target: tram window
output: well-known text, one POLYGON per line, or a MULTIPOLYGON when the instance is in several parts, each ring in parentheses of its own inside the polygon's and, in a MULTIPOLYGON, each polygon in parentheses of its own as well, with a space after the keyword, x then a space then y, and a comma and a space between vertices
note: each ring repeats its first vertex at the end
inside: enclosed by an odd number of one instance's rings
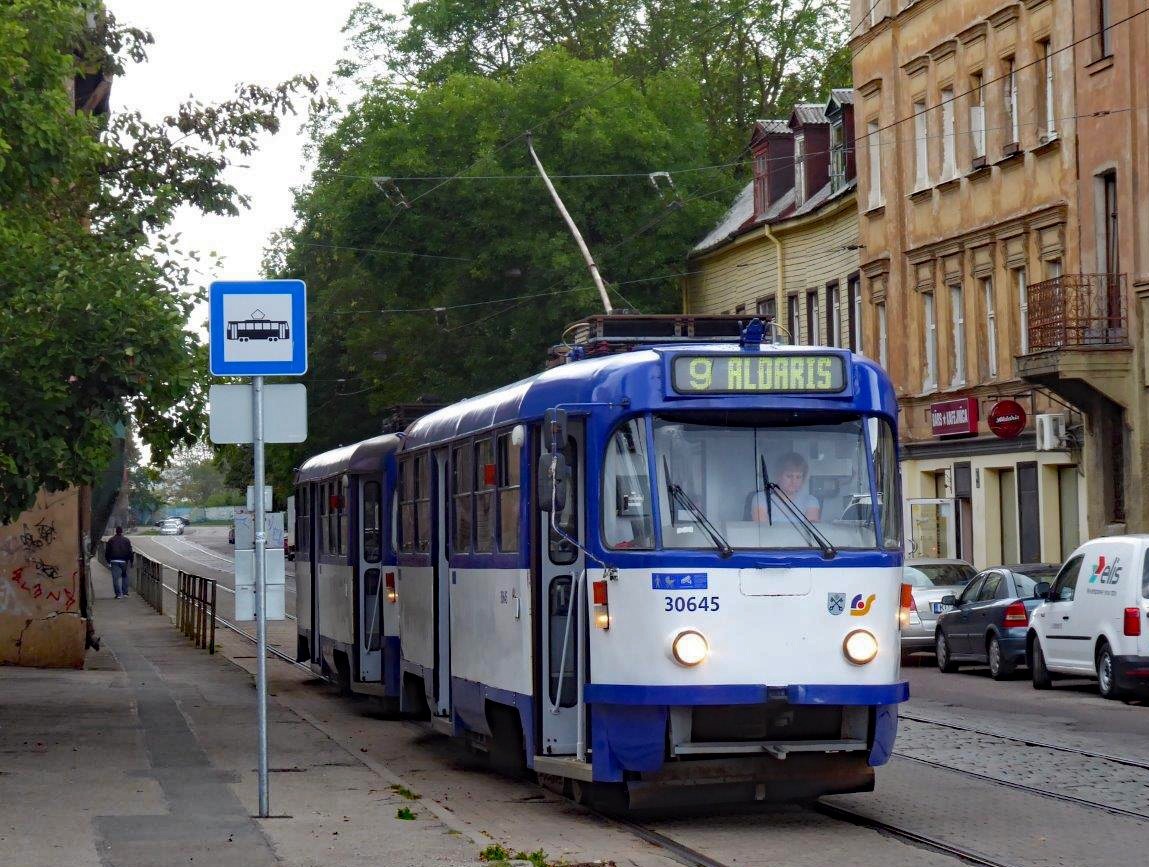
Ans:
POLYGON ((416 531, 416 546, 418 551, 427 553, 430 549, 431 530, 430 491, 430 458, 426 453, 416 456, 415 463, 416 531))
POLYGON ((512 443, 510 433, 498 436, 498 458, 499 548, 500 552, 514 552, 518 550, 521 470, 521 446, 512 443))
POLYGON ((309 514, 308 501, 309 489, 305 486, 300 486, 295 490, 296 510, 295 542, 297 555, 305 555, 310 551, 309 528, 309 514))
POLYGON ((575 642, 578 633, 577 622, 577 602, 572 611, 572 576, 557 576, 551 580, 548 593, 549 639, 548 651, 549 671, 549 695, 552 706, 573 707, 577 701, 576 663, 577 653, 575 642), (573 618, 568 630, 568 621, 573 618))
POLYGON ((376 481, 370 481, 364 484, 363 503, 363 558, 365 562, 374 563, 380 562, 382 550, 382 518, 381 485, 376 481))
POLYGON ((416 475, 413 469, 413 464, 416 459, 405 457, 399 463, 399 479, 398 483, 400 506, 400 518, 399 522, 400 536, 400 550, 409 553, 414 552, 417 538, 415 493, 416 475))
POLYGON ((902 513, 899 472, 895 437, 889 422, 872 418, 868 420, 871 446, 874 450, 873 465, 875 476, 875 487, 879 495, 878 513, 881 529, 883 547, 890 549, 899 549, 903 543, 902 513))
POLYGON ((339 524, 339 505, 337 501, 337 490, 334 480, 326 485, 328 504, 327 527, 327 553, 332 554, 338 554, 339 524))
POLYGON ((570 479, 565 507, 555 520, 562 533, 557 533, 551 524, 549 515, 545 516, 549 530, 549 558, 555 565, 569 565, 576 561, 579 551, 566 537, 577 539, 579 534, 578 514, 579 494, 579 473, 577 444, 573 438, 569 438, 563 450, 570 473, 570 479))
POLYGON ((485 553, 493 551, 495 527, 495 514, 494 509, 497 472, 495 457, 494 441, 488 438, 476 442, 476 458, 475 475, 476 479, 475 508, 475 551, 485 553))
POLYGON ((626 422, 618 427, 607 446, 604 464, 604 483, 602 492, 604 541, 608 547, 619 549, 649 549, 653 547, 653 528, 650 504, 651 500, 646 447, 645 419, 637 418, 626 422))
POLYGON ((381 649, 380 625, 381 608, 380 583, 380 568, 374 567, 364 571, 363 586, 365 613, 364 622, 365 630, 364 643, 366 651, 377 651, 381 649))
POLYGON ((474 483, 472 446, 469 444, 453 449, 452 458, 453 533, 454 553, 465 553, 471 551, 473 516, 472 512, 473 488, 474 483))
POLYGON ((342 476, 339 483, 339 494, 337 519, 338 523, 338 554, 345 555, 350 553, 349 536, 350 523, 349 516, 349 478, 342 476))
POLYGON ((312 488, 316 502, 314 504, 316 516, 315 526, 316 532, 313 549, 316 554, 322 554, 325 550, 325 540, 327 535, 326 526, 326 517, 329 506, 326 491, 326 485, 320 484, 312 488))

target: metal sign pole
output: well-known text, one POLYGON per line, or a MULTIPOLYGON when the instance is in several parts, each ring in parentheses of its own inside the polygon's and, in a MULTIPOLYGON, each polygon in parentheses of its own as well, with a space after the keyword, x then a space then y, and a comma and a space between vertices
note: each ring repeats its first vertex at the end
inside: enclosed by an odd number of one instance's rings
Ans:
POLYGON ((266 539, 264 497, 265 474, 264 451, 264 412, 263 401, 264 379, 261 375, 252 378, 254 478, 254 557, 256 600, 257 636, 258 773, 259 817, 266 819, 269 815, 267 724, 266 654, 267 650, 266 617, 265 556, 266 539))

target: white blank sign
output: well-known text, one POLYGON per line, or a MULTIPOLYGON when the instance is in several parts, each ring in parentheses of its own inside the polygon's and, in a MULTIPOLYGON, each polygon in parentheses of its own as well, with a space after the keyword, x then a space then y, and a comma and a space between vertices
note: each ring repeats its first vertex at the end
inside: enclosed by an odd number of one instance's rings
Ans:
MULTIPOLYGON (((265 384, 263 390, 264 441, 268 443, 296 443, 305 441, 307 437, 306 387, 302 384, 265 384)), ((252 385, 211 385, 209 393, 210 411, 209 434, 213 443, 253 443, 253 402, 252 385)))

